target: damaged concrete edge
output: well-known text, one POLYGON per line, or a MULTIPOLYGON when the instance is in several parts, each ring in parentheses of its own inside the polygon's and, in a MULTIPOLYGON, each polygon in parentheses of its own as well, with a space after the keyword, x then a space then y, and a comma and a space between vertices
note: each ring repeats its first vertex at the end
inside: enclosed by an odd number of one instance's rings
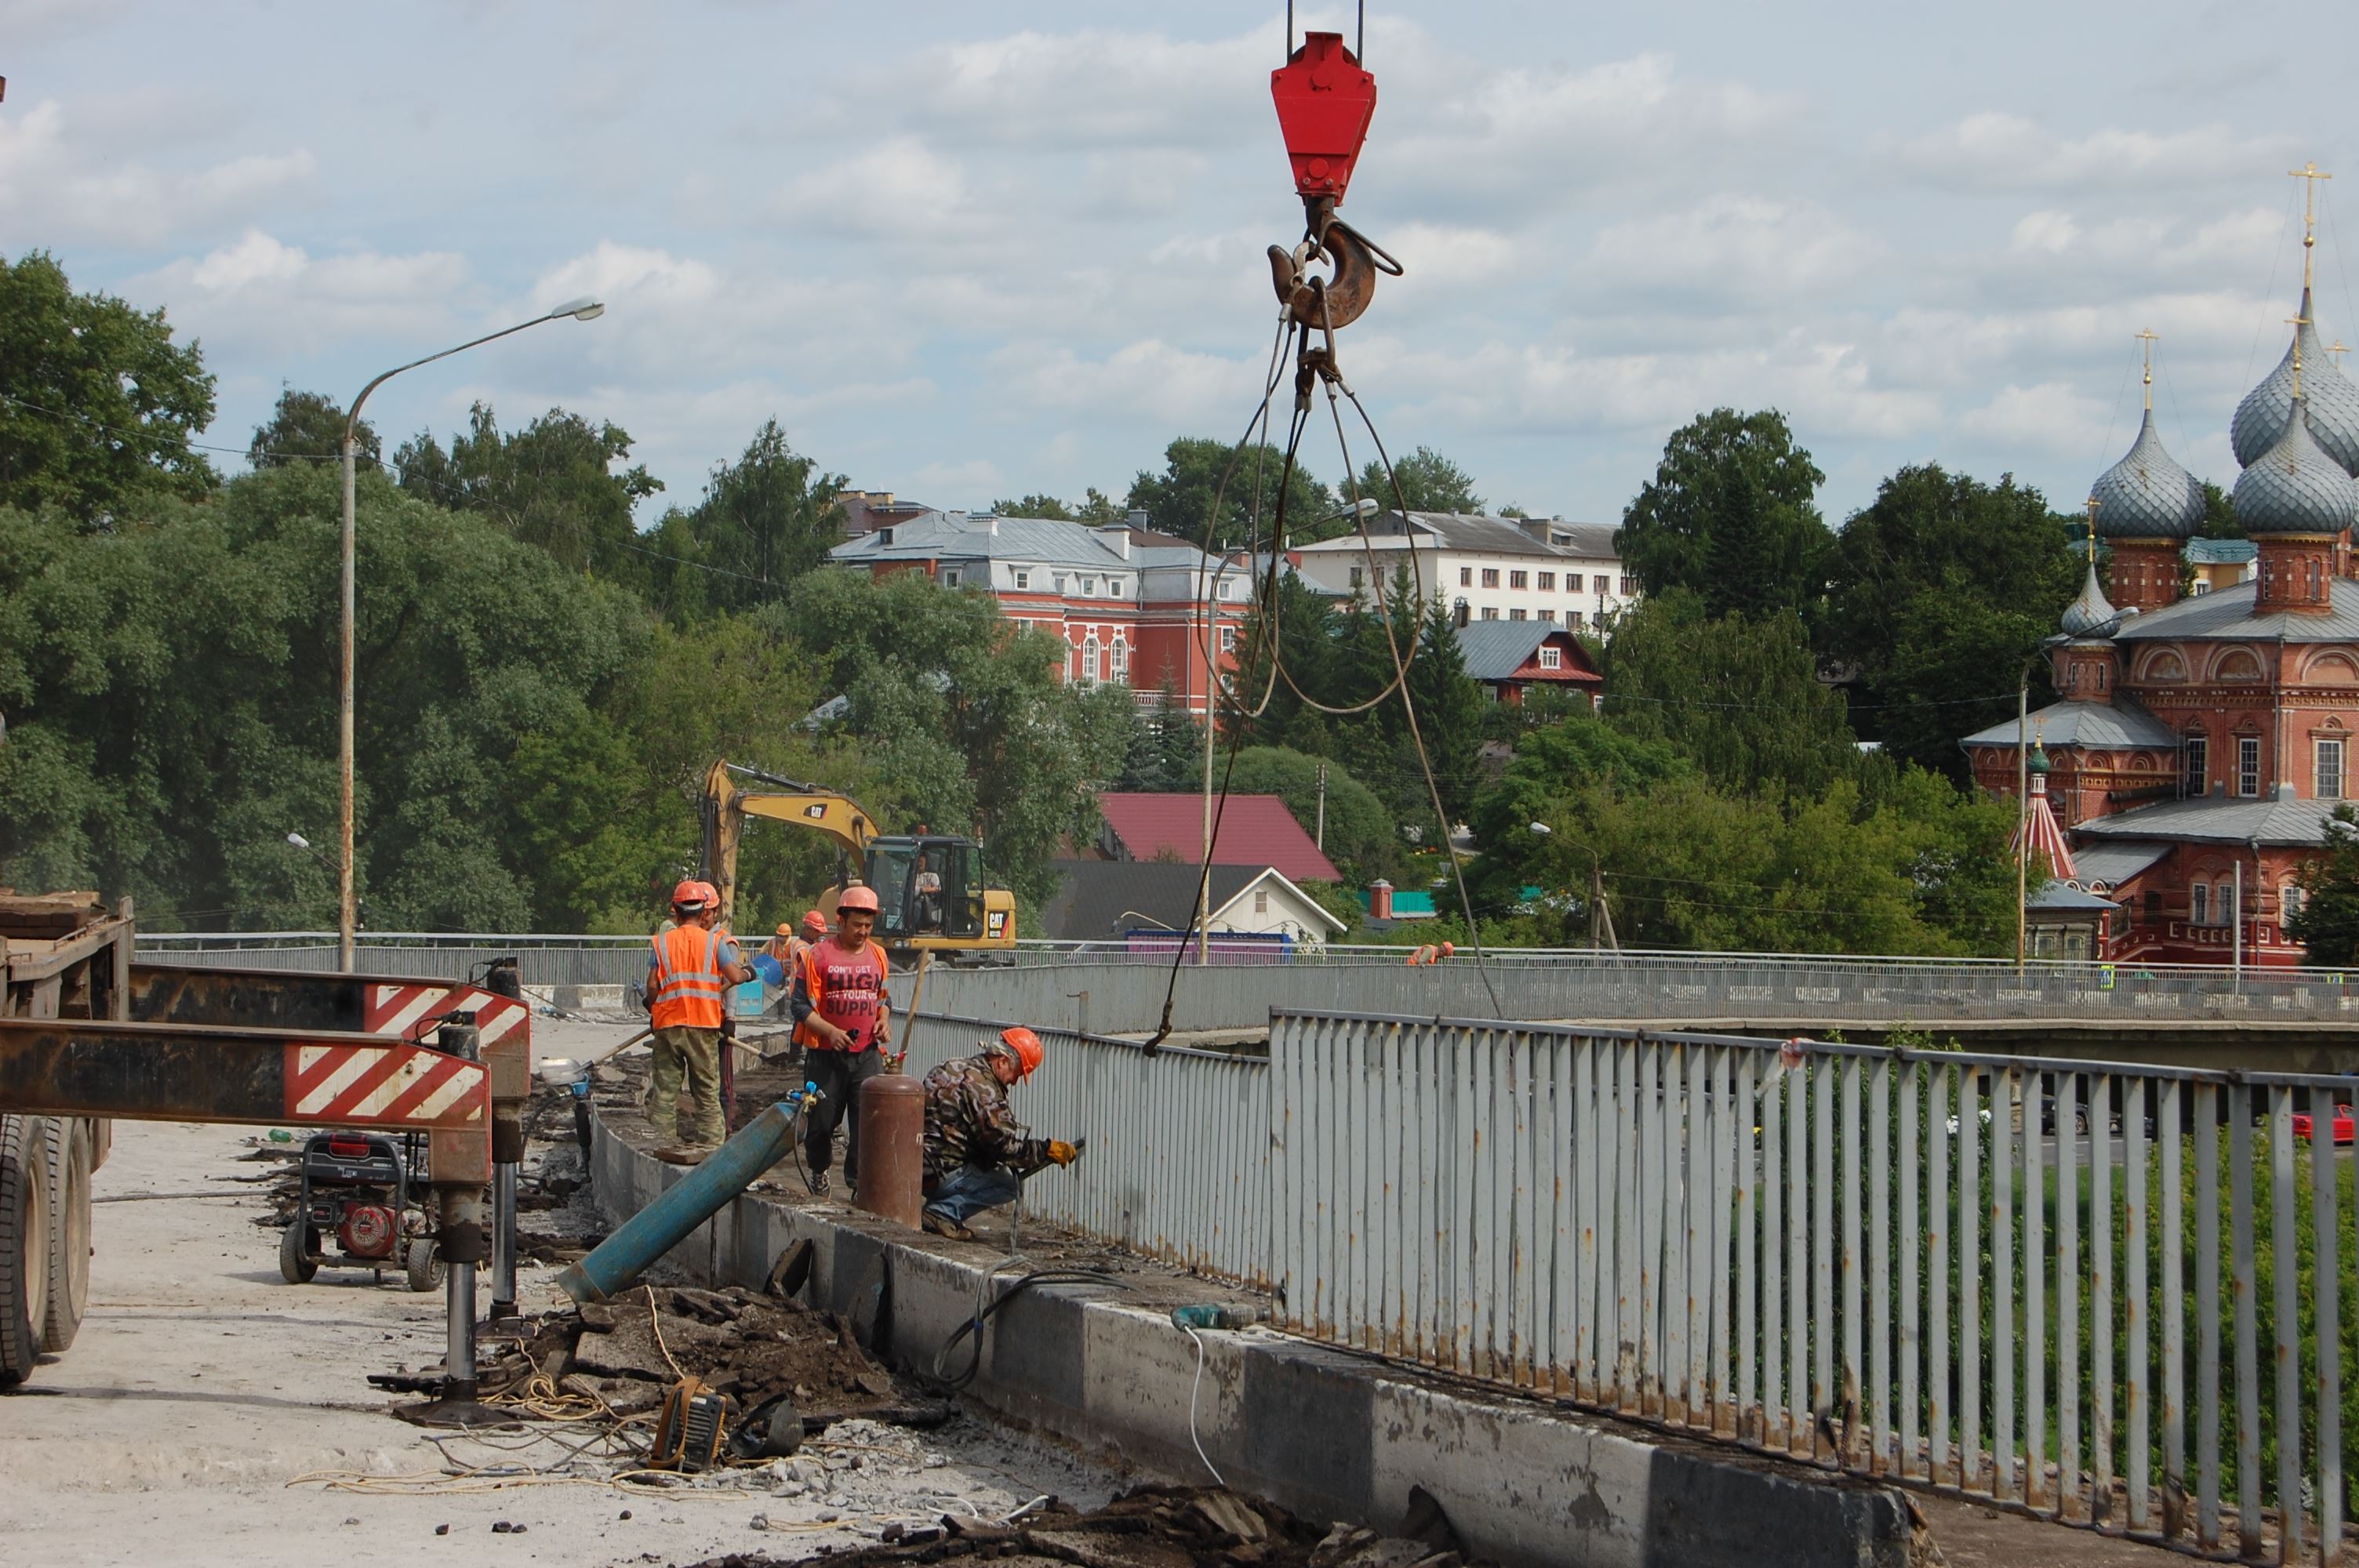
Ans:
MULTIPOLYGON (((992 1413, 1170 1479, 1207 1479, 1196 1443, 1225 1480, 1304 1515, 1397 1530, 1418 1486, 1436 1498, 1471 1551, 1512 1565, 1577 1563, 1612 1568, 1715 1562, 1898 1568, 1913 1561, 1910 1513, 1894 1488, 1641 1432, 1609 1421, 1458 1391, 1370 1359, 1276 1335, 1205 1333, 1200 1390, 1196 1345, 1163 1314, 1129 1305, 1105 1288, 1042 1286, 1024 1292, 991 1318, 979 1375, 963 1397, 992 1413)), ((667 1261, 700 1283, 762 1285, 781 1251, 799 1239, 813 1243, 810 1301, 880 1326, 879 1353, 907 1369, 931 1375, 939 1349, 992 1293, 1005 1293, 1023 1271, 930 1249, 899 1228, 841 1207, 811 1211, 744 1195, 670 1253, 667 1261)), ((610 1222, 636 1212, 684 1174, 611 1134, 601 1119, 593 1133, 593 1195, 610 1222)))

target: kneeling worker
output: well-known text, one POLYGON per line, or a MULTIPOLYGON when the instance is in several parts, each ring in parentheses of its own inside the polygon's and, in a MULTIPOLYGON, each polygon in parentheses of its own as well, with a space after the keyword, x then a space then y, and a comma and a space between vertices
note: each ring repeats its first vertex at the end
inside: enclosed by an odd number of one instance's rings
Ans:
POLYGON ((978 1212, 1010 1202, 1018 1195, 1024 1179, 1049 1163, 1070 1166, 1081 1152, 1076 1143, 1035 1139, 1012 1117, 1006 1089, 1030 1076, 1043 1062, 1043 1046, 1032 1030, 1019 1026, 1006 1029, 972 1055, 949 1061, 927 1075, 923 1163, 926 1201, 923 1224, 927 1232, 960 1239, 973 1238, 963 1221, 978 1212))

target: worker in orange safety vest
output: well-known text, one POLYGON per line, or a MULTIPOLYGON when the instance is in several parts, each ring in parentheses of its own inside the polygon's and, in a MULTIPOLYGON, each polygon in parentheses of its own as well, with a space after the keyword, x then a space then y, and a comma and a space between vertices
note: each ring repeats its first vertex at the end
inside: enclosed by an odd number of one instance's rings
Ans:
POLYGON ((716 1147, 727 1134, 723 1110, 722 1031, 727 989, 754 977, 727 932, 715 929, 720 906, 716 892, 701 881, 682 881, 673 892, 671 925, 653 935, 647 990, 653 1035, 653 1072, 647 1117, 658 1138, 670 1142, 677 1135, 679 1098, 685 1079, 691 1101, 693 1147, 716 1147))

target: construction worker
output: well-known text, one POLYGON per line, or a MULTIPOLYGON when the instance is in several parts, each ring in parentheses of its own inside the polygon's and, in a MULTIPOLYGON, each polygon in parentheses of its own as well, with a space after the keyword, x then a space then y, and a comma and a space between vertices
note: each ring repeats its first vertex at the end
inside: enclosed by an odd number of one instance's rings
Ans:
POLYGON ((844 1174, 856 1190, 860 1149, 857 1103, 859 1086, 882 1070, 882 1047, 889 1042, 889 1013, 886 988, 889 968, 883 947, 869 939, 880 904, 873 888, 857 884, 845 888, 837 903, 837 933, 810 947, 796 978, 789 1009, 806 1045, 805 1074, 824 1097, 806 1118, 805 1154, 809 1189, 815 1197, 828 1195, 833 1139, 838 1124, 850 1118, 844 1174))
POLYGON ((1014 1118, 1007 1101, 1007 1088, 1028 1077, 1043 1061, 1044 1050, 1035 1032, 1017 1025, 983 1042, 976 1054, 938 1065, 925 1079, 924 1230, 960 1240, 973 1238, 964 1222, 977 1212, 1008 1203, 1018 1195, 1024 1179, 1049 1163, 1070 1166, 1082 1152, 1075 1142, 1036 1140, 1014 1118))
MULTIPOLYGON (((777 988, 779 994, 770 1008, 776 1014, 786 1015, 789 1013, 793 987, 809 949, 827 936, 827 921, 821 912, 815 909, 806 912, 798 926, 780 922, 767 949, 769 959, 778 967, 776 979, 765 972, 765 982, 777 988)), ((799 1026, 791 1032, 794 1044, 807 1044, 805 1031, 799 1026)))
POLYGON ((646 1115, 658 1138, 670 1142, 677 1135, 679 1097, 685 1078, 691 1100, 693 1146, 716 1147, 727 1134, 722 1102, 722 1030, 727 988, 754 977, 727 934, 714 928, 720 912, 717 892, 704 882, 684 880, 674 889, 671 922, 651 938, 651 963, 647 990, 654 1035, 652 1087, 646 1115))
POLYGON ((1454 945, 1446 941, 1438 945, 1429 944, 1420 946, 1413 950, 1407 961, 1409 967, 1430 966, 1437 964, 1454 955, 1454 945))

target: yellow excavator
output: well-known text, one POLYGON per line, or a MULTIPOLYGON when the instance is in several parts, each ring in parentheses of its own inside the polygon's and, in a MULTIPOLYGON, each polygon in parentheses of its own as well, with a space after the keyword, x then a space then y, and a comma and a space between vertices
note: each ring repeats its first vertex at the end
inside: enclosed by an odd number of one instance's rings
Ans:
POLYGON ((768 818, 820 832, 839 844, 837 883, 821 895, 820 907, 832 924, 839 894, 854 881, 875 889, 880 905, 875 935, 896 958, 929 951, 969 961, 1014 953, 1016 939, 1015 901, 1009 890, 984 886, 981 845, 967 837, 932 834, 882 836, 865 808, 839 792, 717 760, 706 775, 702 806, 701 876, 716 884, 725 923, 733 917, 739 843, 747 816, 768 818), (740 777, 769 789, 740 787, 740 777))

